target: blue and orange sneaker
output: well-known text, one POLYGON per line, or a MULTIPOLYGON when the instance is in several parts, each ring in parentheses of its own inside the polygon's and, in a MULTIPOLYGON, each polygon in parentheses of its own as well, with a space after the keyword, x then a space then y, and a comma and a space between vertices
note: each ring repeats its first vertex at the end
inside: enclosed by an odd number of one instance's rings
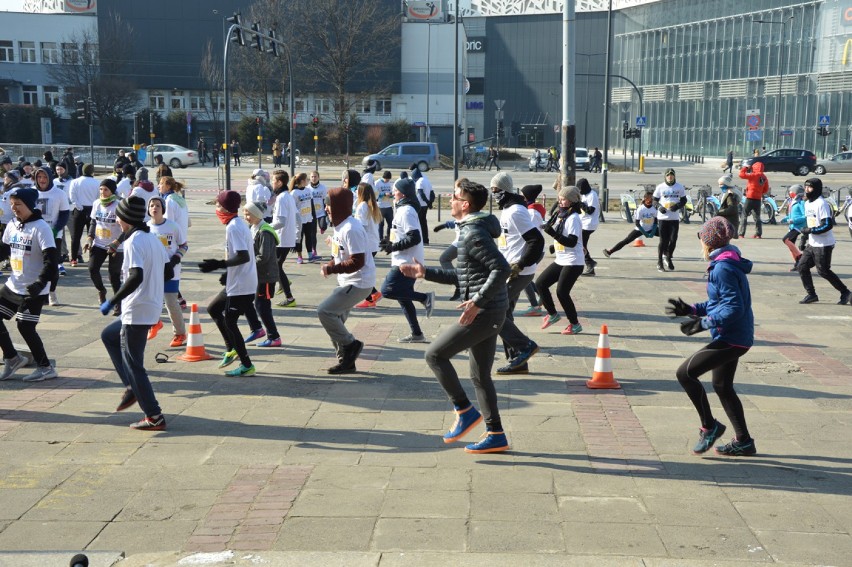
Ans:
POLYGON ((460 439, 469 433, 471 429, 477 425, 482 421, 482 417, 479 411, 471 404, 468 408, 461 410, 455 407, 456 420, 449 431, 442 436, 445 443, 451 443, 460 439))
POLYGON ((477 454, 504 452, 510 449, 505 433, 501 431, 500 432, 487 430, 483 435, 480 441, 466 446, 465 452, 477 454))

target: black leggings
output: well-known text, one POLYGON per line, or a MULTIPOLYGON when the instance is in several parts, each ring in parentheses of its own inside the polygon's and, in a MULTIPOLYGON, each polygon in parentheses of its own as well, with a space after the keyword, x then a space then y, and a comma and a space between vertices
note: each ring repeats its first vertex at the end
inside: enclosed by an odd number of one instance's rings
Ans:
POLYGON ((733 382, 739 358, 748 352, 749 348, 734 346, 719 340, 715 340, 686 359, 677 370, 676 375, 679 382, 689 397, 699 414, 701 426, 708 429, 713 428, 715 422, 705 390, 698 377, 712 370, 712 385, 734 429, 737 439, 741 441, 750 439, 742 404, 733 387, 733 382))
POLYGON ((589 238, 593 234, 594 230, 588 230, 582 229, 582 241, 584 252, 584 259, 586 266, 590 267, 594 265, 594 261, 590 255, 588 245, 589 238))
POLYGON ((847 287, 831 269, 832 256, 834 245, 821 247, 807 246, 802 255, 797 266, 803 286, 809 295, 816 295, 812 276, 810 270, 815 267, 819 276, 820 276, 830 283, 835 289, 843 294, 849 291, 847 287))
POLYGON ((224 340, 226 352, 235 349, 243 365, 247 368, 252 365, 242 336, 237 323, 240 316, 244 314, 249 308, 253 309, 254 295, 227 296, 224 288, 214 298, 207 307, 208 313, 215 322, 224 340))
POLYGON ((658 261, 661 262, 663 255, 667 256, 670 261, 673 257, 677 242, 680 224, 678 220, 659 220, 658 225, 660 240, 658 246, 658 261))
POLYGON ((94 246, 90 248, 88 266, 90 277, 96 289, 100 292, 106 292, 100 270, 105 261, 108 263, 108 271, 110 284, 115 295, 121 286, 121 268, 123 260, 123 252, 118 251, 111 256, 107 253, 106 249, 94 246))
POLYGON ((271 300, 274 295, 275 289, 275 282, 269 283, 259 283, 258 286, 252 309, 246 309, 245 315, 251 331, 255 331, 265 327, 267 334, 267 338, 272 340, 281 338, 272 314, 271 300))
MULTIPOLYGON (((45 350, 43 342, 36 329, 43 305, 48 296, 42 295, 37 297, 26 297, 18 309, 18 313, 26 313, 31 316, 30 320, 16 319, 16 325, 20 334, 31 353, 34 361, 39 367, 49 366, 50 362, 45 350)), ((7 359, 14 358, 17 352, 4 322, 5 316, 0 321, 0 347, 3 353, 3 357, 7 359)))
POLYGON ((380 209, 383 218, 379 226, 379 233, 380 239, 384 237, 385 238, 390 239, 390 234, 391 230, 394 211, 393 207, 385 207, 380 209))
POLYGON ((317 230, 316 221, 315 219, 302 224, 302 229, 301 238, 297 241, 296 250, 298 257, 302 255, 303 242, 309 257, 316 248, 316 243, 317 239, 316 232, 317 230))
POLYGON ((557 283, 556 295, 570 323, 575 324, 579 323, 577 312, 570 293, 575 283, 583 271, 583 266, 561 266, 552 262, 548 267, 544 269, 535 281, 535 286, 540 296, 541 301, 548 314, 555 315, 557 311, 549 288, 555 283, 557 283))
POLYGON ((627 236, 627 237, 615 245, 613 248, 609 249, 609 253, 612 254, 618 251, 624 247, 638 238, 642 236, 643 233, 637 229, 633 229, 627 236))
POLYGON ((279 284, 283 290, 286 298, 292 298, 292 294, 288 278, 283 268, 283 265, 291 248, 276 247, 276 254, 278 265, 279 284))

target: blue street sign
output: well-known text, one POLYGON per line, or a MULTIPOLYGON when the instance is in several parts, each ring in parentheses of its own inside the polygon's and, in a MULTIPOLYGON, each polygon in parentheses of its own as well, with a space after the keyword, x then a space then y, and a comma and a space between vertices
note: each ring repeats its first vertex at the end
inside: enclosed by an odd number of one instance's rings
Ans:
POLYGON ((791 136, 793 135, 793 131, 791 130, 782 130, 778 133, 782 136, 791 136))
POLYGON ((762 140, 762 130, 747 130, 747 141, 751 142, 753 141, 758 142, 762 140))
POLYGON ((636 119, 636 127, 638 128, 642 128, 647 126, 647 120, 646 116, 637 116, 636 119))
POLYGON ((818 126, 825 127, 829 126, 830 124, 830 116, 828 115, 820 115, 819 118, 818 122, 818 126))

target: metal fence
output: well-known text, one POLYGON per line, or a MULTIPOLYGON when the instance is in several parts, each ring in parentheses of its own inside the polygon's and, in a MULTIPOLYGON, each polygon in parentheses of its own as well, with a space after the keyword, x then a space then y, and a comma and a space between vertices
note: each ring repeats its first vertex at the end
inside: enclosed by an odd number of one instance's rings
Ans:
MULTIPOLYGON (((75 160, 84 163, 92 163, 98 167, 106 167, 111 169, 120 149, 131 151, 132 147, 124 146, 95 146, 91 148, 87 146, 50 145, 36 144, 4 143, 0 142, 0 155, 4 154, 9 156, 16 162, 22 155, 26 161, 34 162, 38 160, 43 160, 43 156, 46 151, 51 151, 54 157, 58 162, 68 147, 72 147, 75 160)), ((145 165, 153 165, 153 155, 147 155, 145 165)))

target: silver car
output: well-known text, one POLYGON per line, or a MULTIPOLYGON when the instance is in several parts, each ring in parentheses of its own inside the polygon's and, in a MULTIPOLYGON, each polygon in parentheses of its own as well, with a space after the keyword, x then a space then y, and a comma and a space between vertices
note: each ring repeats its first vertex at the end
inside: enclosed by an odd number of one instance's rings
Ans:
POLYGON ((814 171, 818 175, 822 175, 828 173, 852 172, 852 151, 845 151, 837 154, 827 159, 819 160, 816 165, 814 171))

